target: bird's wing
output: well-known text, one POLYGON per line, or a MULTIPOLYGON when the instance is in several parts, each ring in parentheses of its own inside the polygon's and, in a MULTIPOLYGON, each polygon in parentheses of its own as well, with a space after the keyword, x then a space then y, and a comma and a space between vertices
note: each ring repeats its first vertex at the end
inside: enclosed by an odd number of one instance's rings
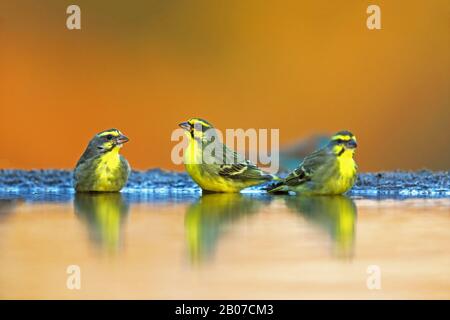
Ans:
POLYGON ((329 155, 327 149, 323 148, 318 150, 314 152, 310 155, 305 158, 303 162, 299 166, 299 167, 292 172, 285 178, 284 183, 285 185, 294 186, 299 185, 306 182, 310 180, 315 171, 322 165, 326 162, 329 155))
POLYGON ((272 180, 273 176, 265 172, 260 169, 255 165, 251 163, 247 160, 246 162, 233 164, 224 164, 220 165, 219 174, 221 176, 233 179, 246 179, 267 180, 272 180))
POLYGON ((120 158, 121 164, 124 169, 125 170, 121 170, 121 179, 124 179, 122 180, 127 181, 129 176, 131 172, 131 168, 126 158, 121 155, 120 154, 120 158))
POLYGON ((219 165, 218 175, 232 179, 245 179, 266 180, 270 180, 274 179, 274 176, 265 172, 260 169, 254 164, 247 160, 241 155, 235 152, 224 145, 223 149, 225 153, 223 159, 226 159, 225 163, 219 165))
POLYGON ((76 189, 80 186, 93 184, 95 177, 94 175, 90 174, 93 170, 94 165, 95 167, 95 163, 96 157, 88 159, 86 158, 82 158, 79 160, 73 173, 74 181, 73 181, 75 189, 76 189))

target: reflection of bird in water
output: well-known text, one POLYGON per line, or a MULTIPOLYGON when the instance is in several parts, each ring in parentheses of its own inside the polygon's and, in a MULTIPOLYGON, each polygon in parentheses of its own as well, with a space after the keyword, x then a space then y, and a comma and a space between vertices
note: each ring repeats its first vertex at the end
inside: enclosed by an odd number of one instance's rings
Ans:
POLYGON ((21 199, 0 199, 0 219, 1 219, 12 213, 14 209, 19 203, 23 202, 23 200, 21 199))
POLYGON ((75 195, 74 204, 76 215, 80 217, 88 226, 89 234, 92 241, 103 249, 109 252, 115 252, 119 247, 120 243, 121 227, 124 219, 128 212, 128 205, 123 199, 121 193, 81 193, 75 195))
MULTIPOLYGON (((0 199, 0 223, 4 222, 7 218, 8 217, 14 212, 17 205, 24 202, 24 200, 22 199, 0 199)), ((1 236, 0 238, 1 241, 1 236)), ((1 235, 1 231, 0 234, 1 235)))
POLYGON ((213 254, 218 241, 221 235, 225 229, 237 220, 248 214, 256 212, 260 206, 262 202, 240 194, 228 193, 219 193, 215 194, 203 194, 200 199, 188 207, 185 217, 185 227, 187 243, 190 257, 193 262, 201 261, 205 258, 213 254))
POLYGON ((329 234, 335 243, 335 252, 338 257, 353 257, 353 252, 355 235, 357 211, 355 203, 349 197, 338 195, 340 196, 313 196, 291 197, 286 197, 286 206, 300 213, 309 221, 319 226, 329 234))

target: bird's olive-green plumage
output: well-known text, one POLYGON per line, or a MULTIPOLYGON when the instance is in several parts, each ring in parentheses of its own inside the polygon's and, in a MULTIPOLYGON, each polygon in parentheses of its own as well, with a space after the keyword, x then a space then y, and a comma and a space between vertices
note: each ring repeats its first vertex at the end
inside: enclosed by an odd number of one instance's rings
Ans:
POLYGON ((89 143, 85 151, 79 160, 74 171, 74 187, 77 192, 116 192, 121 190, 127 182, 130 171, 130 167, 127 161, 119 152, 122 145, 128 141, 128 138, 122 134, 118 129, 110 129, 98 133, 89 143))
POLYGON ((184 159, 186 170, 195 182, 206 192, 238 192, 242 189, 260 184, 277 178, 273 175, 267 173, 263 171, 239 154, 230 149, 225 145, 219 142, 213 126, 205 120, 198 118, 193 118, 178 125, 184 129, 189 140, 188 146, 184 153, 184 159))
POLYGON ((115 192, 101 193, 77 193, 74 198, 74 205, 75 213, 82 221, 86 223, 89 232, 90 238, 97 246, 108 253, 114 253, 120 248, 122 235, 122 227, 129 210, 129 205, 123 198, 121 193, 115 192))
POLYGON ((285 203, 288 208, 299 214, 308 221, 318 226, 329 234, 334 243, 334 254, 340 258, 351 258, 354 253, 354 245, 356 226, 357 212, 357 208, 353 200, 344 195, 326 196, 304 196, 299 197, 285 196, 285 203))
POLYGON ((331 139, 327 146, 314 152, 305 158, 303 162, 298 167, 283 180, 268 190, 273 193, 282 192, 293 191, 297 193, 311 195, 336 195, 345 193, 352 187, 356 180, 357 174, 357 166, 353 158, 354 152, 357 146, 356 139, 353 134, 348 131, 342 131, 335 134, 331 139))
POLYGON ((210 194, 204 194, 194 203, 188 207, 185 217, 185 232, 189 254, 193 263, 198 263, 211 256, 216 248, 219 240, 224 230, 228 230, 233 223, 242 218, 258 211, 263 202, 243 195, 238 193, 214 193, 210 194))

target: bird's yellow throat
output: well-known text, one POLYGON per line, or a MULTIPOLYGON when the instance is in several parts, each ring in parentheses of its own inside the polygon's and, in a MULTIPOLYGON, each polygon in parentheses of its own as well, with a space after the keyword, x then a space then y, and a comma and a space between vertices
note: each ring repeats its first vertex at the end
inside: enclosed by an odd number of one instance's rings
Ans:
POLYGON ((119 168, 121 160, 120 159, 119 152, 121 148, 120 146, 116 146, 110 151, 101 156, 96 171, 96 172, 100 185, 102 180, 108 180, 117 168, 119 168))
POLYGON ((355 166, 355 162, 353 158, 354 153, 354 149, 346 149, 338 158, 339 167, 341 175, 345 177, 350 177, 354 175, 356 170, 355 166))

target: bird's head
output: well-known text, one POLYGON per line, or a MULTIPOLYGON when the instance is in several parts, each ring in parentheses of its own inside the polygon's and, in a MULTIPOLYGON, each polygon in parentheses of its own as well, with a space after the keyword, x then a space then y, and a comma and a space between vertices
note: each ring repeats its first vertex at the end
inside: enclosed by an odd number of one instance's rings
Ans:
POLYGON ((179 126, 185 130, 186 130, 186 134, 191 138, 196 138, 202 140, 206 139, 205 138, 207 130, 214 129, 214 127, 208 121, 198 118, 192 118, 188 120, 188 121, 180 123, 179 126))
POLYGON ((351 156, 352 156, 357 146, 356 138, 351 132, 347 131, 340 131, 331 137, 328 147, 338 156, 345 154, 351 156))
POLYGON ((109 129, 101 132, 95 135, 93 139, 90 142, 89 146, 93 149, 97 150, 98 152, 103 153, 111 151, 114 149, 120 149, 124 143, 128 142, 130 140, 118 130, 113 128, 114 129, 109 129))

